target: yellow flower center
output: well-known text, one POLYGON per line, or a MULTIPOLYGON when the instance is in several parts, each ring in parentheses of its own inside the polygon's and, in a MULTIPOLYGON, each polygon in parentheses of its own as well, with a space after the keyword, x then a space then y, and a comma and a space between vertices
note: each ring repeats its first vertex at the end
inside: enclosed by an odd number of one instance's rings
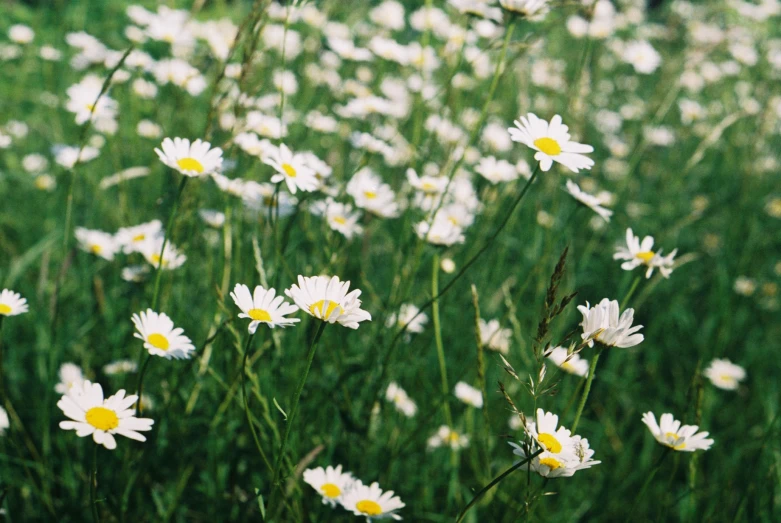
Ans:
POLYGON ((325 483, 320 488, 324 496, 331 498, 335 498, 340 496, 341 492, 340 488, 336 485, 331 483, 325 483))
POLYGON ((158 266, 159 264, 162 268, 163 267, 167 266, 168 262, 166 262, 168 261, 163 259, 161 264, 161 258, 159 254, 151 254, 151 259, 153 263, 153 265, 158 266))
POLYGON ((93 104, 85 104, 85 108, 91 112, 95 110, 95 105, 93 104))
POLYGON ((543 137, 538 139, 533 142, 534 146, 538 148, 542 152, 549 156, 555 156, 560 155, 562 151, 561 147, 557 141, 551 138, 547 137, 543 137))
POLYGON ((169 342, 167 338, 161 334, 157 333, 153 333, 147 337, 147 342, 154 346, 156 348, 162 350, 168 350, 169 346, 169 342))
POLYGON ((346 224, 346 220, 344 217, 340 216, 337 216, 333 218, 333 221, 341 225, 342 225, 346 224))
POLYGON ((311 305, 309 309, 311 314, 324 320, 329 319, 334 311, 338 310, 337 315, 342 314, 343 310, 336 302, 329 300, 321 300, 311 305), (326 302, 329 304, 326 307, 326 302))
POLYGON ((90 246, 90 251, 94 254, 98 255, 102 252, 102 248, 100 245, 94 244, 90 246))
POLYGON ((284 171, 287 176, 294 178, 298 175, 296 170, 291 164, 287 163, 283 163, 281 166, 282 170, 284 171))
POLYGON ((570 361, 565 361, 565 362, 561 364, 560 368, 568 372, 572 373, 576 372, 574 367, 570 361))
MULTIPOLYGON (((719 376, 719 379, 724 382, 731 383, 737 380, 733 377, 729 375, 723 374, 719 376)), ((2 312, 2 305, 0 305, 0 312, 2 312)))
POLYGON ((253 320, 258 321, 269 322, 273 321, 270 315, 266 310, 253 308, 247 312, 248 316, 253 320))
POLYGON ((382 509, 379 504, 374 501, 370 500, 360 500, 356 505, 356 507, 359 511, 368 516, 376 516, 382 514, 382 509))
MULTIPOLYGON (((667 444, 667 445, 675 450, 680 450, 684 449, 686 445, 684 440, 682 442, 676 445, 671 444, 667 444)), ((678 434, 672 432, 668 432, 665 434, 665 438, 670 439, 676 442, 679 438, 678 434)))
POLYGON ((451 431, 448 436, 448 441, 452 444, 458 443, 460 438, 460 435, 455 431, 451 431))
POLYGON ((143 233, 133 237, 132 240, 134 242, 139 242, 144 240, 145 239, 145 235, 143 233))
POLYGON ((199 174, 203 173, 204 169, 203 165, 197 160, 191 157, 187 157, 178 160, 177 164, 180 169, 184 171, 193 171, 199 174))
POLYGON ((655 255, 656 254, 652 251, 645 251, 635 254, 636 258, 640 259, 643 263, 647 264, 652 260, 655 255))
POLYGON ((119 420, 118 417, 114 411, 103 407, 93 407, 86 412, 85 415, 86 422, 98 430, 107 431, 117 428, 119 424, 119 420))
POLYGON ((547 466, 550 470, 554 470, 560 468, 563 464, 554 458, 550 457, 545 458, 540 459, 539 464, 547 466))
POLYGON ((364 195, 369 199, 373 199, 377 198, 377 194, 375 192, 369 191, 364 191, 364 195))
POLYGON ((548 433, 540 433, 537 438, 541 445, 548 451, 553 453, 557 453, 561 452, 562 446, 560 442, 552 435, 548 433))
POLYGON ((9 305, 5 304, 0 304, 0 314, 4 315, 8 315, 12 312, 12 308, 9 305))
POLYGON ((422 188, 424 192, 430 193, 434 193, 438 191, 435 185, 429 182, 426 182, 422 184, 422 188))

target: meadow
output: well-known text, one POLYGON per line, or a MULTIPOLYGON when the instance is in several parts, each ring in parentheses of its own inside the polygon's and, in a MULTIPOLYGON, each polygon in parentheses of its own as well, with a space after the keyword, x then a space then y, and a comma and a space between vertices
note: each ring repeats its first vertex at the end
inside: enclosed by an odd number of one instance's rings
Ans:
POLYGON ((235 1, 219 0, 10 2, 0 6, 0 511, 5 521, 374 521, 391 518, 417 522, 610 521, 781 521, 781 467, 779 283, 781 279, 781 90, 781 3, 777 0, 668 0, 650 8, 644 0, 535 0, 235 1))

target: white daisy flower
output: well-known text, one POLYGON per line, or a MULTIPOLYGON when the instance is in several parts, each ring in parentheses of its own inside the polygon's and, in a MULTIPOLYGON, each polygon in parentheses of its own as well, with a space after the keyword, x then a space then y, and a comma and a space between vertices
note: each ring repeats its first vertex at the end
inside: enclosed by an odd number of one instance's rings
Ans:
POLYGON ((499 352, 504 355, 508 355, 512 333, 511 329, 502 328, 498 320, 494 319, 487 322, 481 318, 478 323, 479 332, 482 345, 488 348, 499 352))
POLYGON ((348 328, 357 329, 360 322, 372 319, 370 313, 361 309, 360 290, 356 289, 348 293, 350 282, 341 282, 337 276, 330 277, 320 276, 306 277, 298 275, 298 285, 294 284, 289 288, 285 290, 285 294, 292 299, 300 309, 321 320, 331 323, 338 323, 348 328))
POLYGON ((414 417, 417 411, 417 405, 408 395, 406 391, 399 386, 396 382, 391 382, 386 390, 385 399, 394 404, 395 408, 409 418, 414 417))
POLYGON ((574 353, 570 354, 566 348, 562 347, 556 347, 551 349, 547 356, 556 366, 569 373, 582 377, 586 377, 588 373, 589 367, 588 361, 580 356, 578 353, 574 353))
POLYGON ((662 61, 661 56, 648 41, 642 40, 636 40, 627 44, 622 57, 625 62, 633 66, 636 72, 642 74, 651 74, 658 68, 662 61))
POLYGON ((621 266, 622 269, 630 271, 642 265, 647 267, 646 274, 646 278, 650 278, 653 273, 654 269, 658 269, 664 278, 668 278, 673 270, 674 258, 677 253, 677 248, 665 257, 661 255, 662 250, 655 252, 652 250, 654 243, 654 238, 650 236, 644 237, 641 242, 639 236, 634 236, 632 229, 628 228, 626 232, 626 247, 621 246, 616 251, 613 258, 617 260, 626 260, 621 266))
POLYGON ((132 406, 137 400, 139 396, 133 395, 125 397, 125 390, 120 390, 114 395, 104 400, 103 391, 100 385, 87 380, 80 386, 74 386, 60 399, 57 405, 70 420, 61 421, 59 427, 65 430, 75 430, 77 436, 82 437, 91 435, 96 444, 100 444, 110 450, 116 448, 115 433, 142 442, 147 440, 140 432, 151 430, 154 420, 145 418, 135 418, 132 406))
POLYGON ((647 426, 652 434, 659 443, 677 451, 692 452, 699 450, 708 450, 715 441, 711 439, 707 439, 708 432, 701 432, 697 433, 699 426, 684 425, 682 426, 680 421, 674 419, 673 415, 669 413, 662 414, 658 425, 654 414, 650 411, 643 414, 642 420, 647 426))
POLYGON ((484 178, 493 184, 501 182, 507 182, 515 180, 521 175, 514 165, 505 160, 497 160, 494 156, 482 157, 480 161, 473 169, 484 178))
POLYGON ((354 199, 356 206, 378 216, 383 217, 390 218, 398 216, 400 211, 398 203, 395 200, 395 194, 389 185, 382 182, 382 179, 367 167, 365 167, 354 174, 346 186, 346 192, 354 199))
POLYGON ((704 374, 710 381, 713 385, 721 389, 728 390, 736 390, 741 382, 746 378, 746 372, 744 368, 735 364, 726 359, 714 359, 705 370, 704 374))
POLYGON ((81 387, 81 386, 85 380, 82 370, 77 364, 67 362, 61 365, 58 373, 59 375, 59 383, 55 385, 54 391, 61 394, 66 394, 73 386, 81 387))
POLYGON ((531 112, 514 122, 516 126, 508 129, 512 140, 526 145, 537 152, 534 157, 540 164, 541 170, 545 172, 550 170, 554 161, 559 163, 576 173, 581 169, 591 169, 595 162, 583 154, 593 152, 593 146, 570 141, 568 126, 562 124, 562 119, 560 115, 555 115, 549 123, 541 119, 531 112))
MULTIPOLYGON (((594 453, 589 447, 588 440, 576 435, 571 437, 572 453, 565 455, 552 453, 549 451, 545 451, 534 457, 530 463, 530 469, 545 478, 570 477, 580 470, 586 469, 601 463, 600 461, 592 460, 594 453)), ((510 445, 514 447, 513 453, 523 458, 528 457, 524 447, 511 442, 510 445)))
POLYGON ((462 243, 466 240, 463 232, 463 228, 458 225, 443 212, 437 212, 432 221, 424 220, 414 225, 414 229, 419 238, 436 245, 450 246, 457 243, 462 243))
POLYGON ((195 348, 190 339, 183 335, 183 329, 174 327, 173 321, 164 313, 157 313, 150 308, 139 314, 133 314, 132 319, 137 331, 134 336, 144 341, 144 346, 151 355, 159 356, 169 359, 189 359, 195 348))
POLYGON ((306 469, 303 473, 303 477, 304 481, 315 489, 322 497, 322 503, 335 507, 341 500, 345 492, 349 491, 355 480, 350 472, 342 472, 342 466, 338 465, 336 468, 329 466, 324 469, 320 467, 313 469, 306 469))
POLYGON ((161 259, 161 250, 163 247, 164 237, 159 236, 154 238, 149 238, 137 246, 137 251, 141 253, 149 264, 155 268, 159 267, 164 270, 172 270, 180 267, 187 261, 187 256, 179 251, 170 241, 165 243, 165 249, 162 254, 162 262, 161 259))
POLYGON ((340 502, 344 508, 358 516, 365 516, 367 520, 391 518, 397 520, 403 519, 395 512, 405 506, 398 496, 394 496, 394 491, 383 492, 376 481, 368 486, 364 485, 360 480, 356 480, 351 489, 344 494, 340 502))
POLYGON ((584 191, 574 182, 567 180, 566 184, 566 188, 569 194, 579 202, 595 212, 607 222, 609 222, 613 211, 601 206, 607 202, 602 198, 589 194, 584 191))
POLYGON ((162 150, 155 148, 155 151, 162 162, 169 167, 176 170, 185 176, 194 177, 211 174, 220 170, 222 166, 222 149, 218 147, 212 148, 210 143, 198 139, 191 143, 189 139, 177 137, 173 139, 165 138, 161 144, 162 150))
POLYGON ((28 307, 27 300, 20 295, 20 294, 8 289, 3 289, 0 293, 0 317, 9 316, 16 316, 28 312, 28 307))
POLYGON ((301 320, 297 318, 290 318, 284 317, 299 310, 298 306, 286 303, 283 296, 276 296, 276 291, 272 288, 267 290, 260 286, 256 286, 252 295, 247 285, 237 283, 230 295, 242 312, 238 318, 248 318, 252 320, 248 327, 248 332, 253 335, 262 322, 272 328, 278 326, 282 328, 293 325, 301 320))
POLYGON ((533 21, 539 21, 546 15, 549 10, 548 0, 499 0, 500 6, 506 10, 520 15, 533 21))
POLYGON ((152 221, 129 227, 120 228, 114 236, 116 242, 125 254, 129 254, 138 251, 140 246, 147 240, 161 237, 163 233, 162 224, 159 220, 152 220, 152 221))
POLYGON ((466 404, 476 408, 483 408, 483 397, 480 390, 471 386, 464 382, 458 382, 454 389, 454 394, 458 399, 466 404))
POLYGON ((334 201, 331 197, 324 201, 319 201, 312 205, 311 210, 315 214, 324 216, 329 227, 345 236, 348 240, 363 233, 363 228, 358 222, 361 216, 360 212, 354 211, 351 205, 334 201))
POLYGON ((137 371, 137 363, 134 361, 125 359, 127 360, 117 360, 108 364, 103 367, 103 372, 107 375, 111 376, 121 374, 132 373, 137 371))
POLYGON ((593 346, 594 340, 608 347, 616 347, 625 348, 635 346, 641 343, 644 338, 642 334, 636 333, 643 327, 642 325, 632 326, 634 312, 632 308, 626 309, 619 317, 619 306, 618 301, 605 298, 591 309, 588 301, 585 306, 581 305, 577 307, 583 316, 581 324, 583 331, 581 336, 583 340, 588 340, 588 345, 593 346))
POLYGON ((558 426, 558 416, 552 413, 543 411, 543 409, 537 409, 535 421, 529 421, 527 426, 528 432, 538 444, 543 449, 548 453, 552 454, 562 459, 570 457, 574 452, 574 443, 571 436, 571 432, 562 426, 558 426))
POLYGON ((10 427, 10 421, 7 413, 5 409, 0 406, 0 436, 4 435, 5 431, 10 427))
POLYGON ((402 304, 398 312, 394 312, 389 315, 385 325, 389 327, 397 326, 400 327, 407 325, 407 332, 414 333, 419 333, 423 332, 425 325, 428 321, 428 316, 424 313, 419 313, 418 307, 413 304, 402 304))
POLYGON ((469 438, 466 434, 462 434, 452 429, 446 425, 442 425, 435 434, 428 438, 427 443, 427 448, 432 449, 447 446, 454 450, 459 450, 469 446, 469 438))
POLYGON ((301 155, 295 154, 284 144, 280 144, 278 151, 274 151, 271 155, 264 157, 262 161, 276 170, 278 173, 272 176, 271 181, 273 183, 285 182, 290 192, 294 194, 300 189, 305 192, 310 192, 315 190, 321 185, 314 170, 308 166, 305 158, 301 155))
POLYGON ((82 250, 89 252, 104 259, 111 261, 120 249, 113 235, 99 230, 93 230, 80 227, 76 227, 73 234, 79 243, 82 250))

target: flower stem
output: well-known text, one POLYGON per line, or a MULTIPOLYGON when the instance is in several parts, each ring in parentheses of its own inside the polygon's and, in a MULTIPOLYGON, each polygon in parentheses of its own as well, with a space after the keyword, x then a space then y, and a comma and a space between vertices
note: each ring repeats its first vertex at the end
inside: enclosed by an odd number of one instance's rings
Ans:
POLYGON ((90 502, 93 520, 94 522, 98 523, 101 521, 97 505, 96 497, 97 483, 97 459, 98 445, 93 443, 93 447, 92 468, 90 476, 90 502))
POLYGON ((599 357, 602 351, 602 347, 600 345, 591 362, 587 379, 578 407, 571 431, 574 434, 577 428, 579 421, 587 400, 595 374, 595 371, 599 357))
POLYGON ((295 419, 297 412, 301 394, 305 385, 315 354, 317 346, 326 325, 327 321, 322 321, 310 345, 307 356, 307 363, 296 390, 291 408, 290 413, 286 422, 286 429, 280 446, 280 450, 275 464, 272 479, 271 491, 268 506, 271 507, 273 496, 277 488, 282 464, 287 447, 292 425, 295 419))
POLYGON ((638 275, 635 278, 630 287, 628 291, 620 303, 620 308, 622 309, 626 307, 630 299, 633 295, 638 286, 640 281, 642 277, 638 275))
POLYGON ((440 371, 444 413, 448 427, 452 430, 453 426, 452 416, 449 405, 449 390, 445 357, 441 332, 441 326, 439 312, 439 303, 437 298, 438 292, 438 287, 440 259, 439 252, 436 252, 433 257, 432 270, 432 296, 435 297, 432 304, 432 315, 436 345, 440 371))
POLYGON ((164 252, 170 237, 174 222, 178 209, 181 197, 181 196, 189 178, 188 176, 183 176, 179 186, 177 194, 173 204, 172 212, 169 217, 160 253, 159 260, 156 270, 156 276, 151 307, 152 310, 155 310, 158 301, 162 270, 164 252))
POLYGON ((673 449, 669 447, 666 447, 660 456, 651 472, 648 475, 634 502, 631 510, 629 513, 630 519, 651 482, 657 473, 666 457, 671 454, 673 449))
POLYGON ((136 416, 139 416, 142 412, 141 398, 143 390, 143 382, 146 371, 152 358, 151 354, 148 354, 142 366, 140 371, 139 376, 137 387, 137 391, 138 399, 136 403, 136 416))
POLYGON ((255 334, 253 333, 248 337, 244 352, 244 354, 241 371, 242 392, 244 400, 244 409, 248 424, 255 444, 258 451, 269 470, 271 470, 271 465, 261 445, 253 423, 249 408, 249 400, 246 388, 246 367, 250 350, 255 334))

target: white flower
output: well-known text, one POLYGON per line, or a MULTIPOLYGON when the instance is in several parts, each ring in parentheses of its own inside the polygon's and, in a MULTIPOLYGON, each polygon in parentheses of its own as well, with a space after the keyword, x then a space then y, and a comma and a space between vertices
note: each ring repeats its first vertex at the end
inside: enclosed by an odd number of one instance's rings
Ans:
POLYGON ((289 148, 284 144, 280 144, 278 151, 274 151, 268 156, 264 157, 262 161, 276 170, 278 173, 272 176, 271 181, 273 183, 285 182, 290 192, 294 194, 300 189, 305 192, 310 192, 315 190, 319 187, 320 183, 314 170, 306 164, 305 158, 301 155, 293 154, 289 148))
POLYGON ((508 354, 510 343, 512 336, 512 331, 509 329, 502 328, 498 320, 494 319, 487 322, 481 318, 478 323, 481 344, 488 348, 499 352, 504 355, 508 354))
POLYGON ((322 503, 335 507, 341 500, 345 492, 349 491, 355 480, 350 472, 342 472, 342 466, 339 465, 335 468, 329 465, 326 469, 320 467, 313 469, 306 469, 303 473, 303 477, 304 481, 315 489, 322 497, 322 503))
POLYGON ((21 24, 15 24, 10 27, 8 31, 8 35, 10 40, 18 44, 26 44, 30 43, 34 39, 35 33, 29 26, 21 24))
POLYGON ((417 405, 399 385, 395 382, 390 382, 385 395, 387 401, 392 402, 398 411, 402 412, 408 418, 414 417, 417 411, 417 405))
POLYGON ((136 418, 131 407, 137 400, 139 396, 133 395, 125 397, 125 390, 120 390, 114 395, 104 400, 103 391, 100 385, 87 380, 80 386, 74 386, 60 399, 57 405, 70 420, 61 421, 59 427, 65 430, 75 430, 77 436, 82 437, 91 435, 96 443, 102 445, 108 449, 116 448, 115 434, 119 434, 128 438, 143 442, 147 439, 139 432, 151 430, 154 420, 145 418, 136 418))
POLYGON ((84 163, 95 158, 100 154, 100 150, 94 147, 89 146, 85 146, 81 148, 72 146, 55 146, 53 148, 56 163, 67 169, 72 169, 77 163, 84 163))
POLYGON ((8 289, 4 289, 0 294, 0 317, 9 316, 16 316, 28 312, 28 307, 27 300, 17 293, 8 289))
POLYGON ((164 237, 159 236, 154 238, 150 238, 141 243, 137 248, 137 252, 140 252, 145 258, 149 264, 156 268, 159 267, 164 270, 172 270, 182 266, 187 261, 187 256, 180 252, 170 241, 165 243, 165 249, 161 256, 161 250, 163 249, 164 237))
POLYGON ((261 286, 256 286, 252 295, 247 285, 237 283, 230 295, 242 312, 238 318, 248 318, 252 320, 248 327, 248 332, 253 335, 262 322, 272 328, 277 326, 284 327, 291 326, 301 320, 297 318, 288 318, 284 316, 297 312, 299 307, 286 303, 283 296, 276 296, 276 291, 272 288, 267 290, 261 286))
POLYGON ((569 373, 582 377, 587 377, 589 366, 588 361, 583 358, 577 353, 570 354, 566 348, 562 347, 556 347, 551 349, 547 356, 556 366, 569 373))
POLYGON ((137 362, 130 360, 117 360, 108 364, 103 367, 103 372, 108 375, 113 375, 131 373, 137 371, 137 362))
POLYGON ((480 390, 471 386, 464 382, 458 382, 455 387, 454 393, 457 398, 468 405, 477 408, 483 408, 483 397, 480 390))
POLYGON ((454 450, 459 450, 468 447, 469 443, 469 438, 466 434, 461 434, 445 425, 442 425, 435 434, 430 437, 427 441, 427 446, 431 449, 447 446, 454 450))
POLYGON ((371 316, 368 312, 361 309, 360 290, 356 289, 348 293, 350 282, 341 282, 337 276, 330 277, 320 276, 306 277, 298 275, 298 285, 294 284, 289 288, 285 290, 285 294, 292 299, 300 309, 321 320, 331 323, 338 323, 348 328, 357 329, 360 322, 371 320, 371 316))
POLYGON ((430 224, 427 220, 423 220, 414 226, 415 231, 419 238, 436 245, 450 246, 457 243, 462 243, 466 240, 463 232, 463 228, 458 225, 448 218, 446 214, 442 212, 437 212, 430 224))
POLYGON ((642 420, 647 426, 652 434, 659 443, 677 451, 692 452, 699 450, 708 450, 715 441, 711 439, 706 439, 709 432, 703 432, 697 433, 698 426, 685 425, 681 426, 681 422, 674 419, 673 415, 669 413, 662 414, 659 425, 656 421, 655 415, 650 411, 643 414, 642 420))
MULTIPOLYGON (((571 445, 572 453, 565 455, 556 455, 548 451, 545 451, 534 457, 530 463, 530 469, 546 478, 569 477, 573 475, 579 470, 587 469, 593 466, 601 463, 601 461, 591 460, 595 452, 589 448, 588 440, 576 435, 571 437, 571 445)), ((526 459, 527 454, 524 447, 513 443, 509 444, 514 447, 514 454, 526 459)))
POLYGON ((92 230, 81 227, 76 227, 74 231, 74 235, 83 250, 107 260, 112 260, 120 248, 116 242, 113 235, 99 230, 92 230))
POLYGON ((643 265, 647 266, 646 274, 646 278, 650 278, 653 273, 654 269, 658 269, 660 273, 663 277, 668 278, 673 271, 674 259, 678 249, 674 249, 669 255, 661 256, 662 249, 656 252, 652 250, 654 243, 654 238, 650 236, 644 237, 641 243, 639 236, 634 236, 632 229, 628 228, 626 232, 626 247, 619 247, 613 257, 615 260, 626 260, 621 266, 622 269, 630 271, 639 266, 643 265))
POLYGON ((398 496, 394 496, 394 491, 383 492, 378 483, 374 482, 369 486, 364 485, 360 480, 356 480, 351 489, 344 494, 340 502, 344 508, 358 516, 365 516, 367 520, 391 518, 398 520, 403 519, 395 512, 405 506, 398 496))
POLYGON ((363 228, 358 222, 361 216, 360 212, 354 211, 351 205, 334 201, 331 197, 324 201, 319 201, 312 205, 312 209, 313 213, 325 216, 326 221, 330 228, 344 235, 348 240, 363 233, 363 228))
POLYGON ((475 171, 493 184, 500 182, 507 182, 512 181, 518 178, 520 174, 514 165, 505 160, 497 160, 494 156, 482 157, 479 163, 475 168, 475 171))
POLYGON ((4 435, 6 429, 10 427, 9 417, 5 409, 0 406, 0 436, 4 435))
POLYGON ((549 9, 548 0, 498 0, 501 7, 511 12, 517 13, 533 21, 538 21, 544 18, 549 9))
POLYGON ((512 140, 526 145, 536 151, 534 158, 540 162, 540 168, 546 172, 550 170, 554 161, 559 163, 576 173, 581 169, 591 169, 595 162, 582 154, 593 152, 593 146, 570 141, 568 126, 563 125, 561 115, 555 115, 549 123, 539 118, 533 112, 524 116, 514 122, 516 126, 508 129, 512 140))
POLYGON ((419 313, 419 309, 413 304, 402 304, 398 313, 394 312, 389 315, 385 325, 389 327, 397 326, 400 327, 407 325, 407 332, 416 333, 422 333, 425 325, 428 321, 428 316, 424 313, 419 313))
POLYGON ((637 73, 646 74, 651 74, 658 68, 661 63, 661 57, 649 42, 642 40, 636 40, 627 44, 623 54, 623 60, 633 66, 637 73))
POLYGON ((609 222, 613 211, 602 207, 602 204, 606 203, 604 199, 597 196, 593 196, 580 189, 578 185, 570 180, 567 180, 566 184, 566 188, 570 195, 582 204, 591 209, 606 221, 609 222))
POLYGON ((163 233, 161 220, 152 220, 152 221, 129 227, 120 228, 114 237, 118 247, 121 247, 125 254, 129 254, 133 252, 138 252, 140 248, 146 241, 160 237, 163 233))
POLYGON ((741 382, 746 378, 746 372, 744 368, 732 363, 727 359, 714 359, 705 370, 703 374, 710 380, 713 385, 721 389, 728 390, 736 390, 741 382))
POLYGON ((80 367, 73 363, 63 363, 58 372, 60 381, 54 388, 55 392, 61 394, 65 394, 74 386, 80 387, 85 380, 83 373, 80 367))
POLYGON ((383 217, 391 218, 399 215, 399 207, 395 200, 395 194, 389 185, 382 182, 381 178, 367 167, 365 167, 355 173, 346 186, 346 191, 354 200, 357 207, 362 208, 371 213, 383 217))
POLYGON ((155 148, 155 152, 164 164, 186 176, 194 177, 211 174, 219 171, 222 166, 222 149, 218 147, 212 148, 210 143, 198 139, 191 143, 189 139, 176 137, 172 140, 166 137, 161 144, 162 150, 155 148))
POLYGON ((588 340, 588 345, 592 347, 595 340, 605 346, 625 348, 640 344, 644 338, 642 334, 636 333, 644 326, 640 325, 632 326, 634 312, 632 308, 627 309, 619 316, 619 306, 618 301, 605 298, 591 309, 588 301, 585 306, 579 305, 578 309, 583 316, 581 324, 583 331, 581 336, 583 340, 588 340))
POLYGON ((164 313, 157 313, 150 308, 140 314, 133 314, 132 319, 136 329, 134 336, 144 341, 144 346, 150 354, 163 357, 167 359, 189 359, 195 348, 190 339, 183 335, 183 329, 174 327, 173 321, 164 313))

